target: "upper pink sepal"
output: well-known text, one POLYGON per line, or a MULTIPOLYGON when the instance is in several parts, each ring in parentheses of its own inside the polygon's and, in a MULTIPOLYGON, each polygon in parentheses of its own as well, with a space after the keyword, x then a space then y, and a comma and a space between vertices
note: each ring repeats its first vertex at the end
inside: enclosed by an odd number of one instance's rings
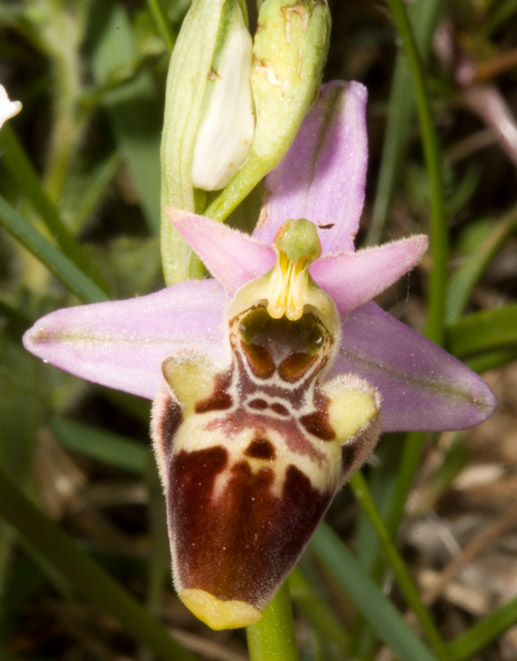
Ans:
POLYGON ((363 208, 368 154, 365 113, 367 90, 361 83, 334 81, 322 86, 318 101, 306 117, 291 147, 281 163, 266 178, 266 198, 254 236, 266 243, 271 244, 280 226, 288 219, 306 218, 322 229, 319 233, 323 253, 352 250, 363 208))
POLYGON ((248 235, 202 216, 176 209, 168 208, 167 213, 174 226, 200 258, 211 273, 224 287, 230 297, 245 283, 262 275, 273 267, 275 262, 275 256, 271 247, 258 242, 248 235))
POLYGON ((332 297, 341 314, 345 313, 367 302, 390 286, 418 263, 428 247, 428 237, 423 235, 412 237, 357 251, 324 256, 311 265, 310 272, 315 281, 332 297))
POLYGON ((58 310, 40 319, 25 334, 23 340, 25 348, 45 361, 89 381, 151 399, 154 397, 162 380, 161 365, 166 358, 194 352, 209 356, 210 360, 224 362, 226 346, 223 322, 226 297, 223 288, 214 280, 183 282, 149 295, 126 300, 85 305, 58 310))

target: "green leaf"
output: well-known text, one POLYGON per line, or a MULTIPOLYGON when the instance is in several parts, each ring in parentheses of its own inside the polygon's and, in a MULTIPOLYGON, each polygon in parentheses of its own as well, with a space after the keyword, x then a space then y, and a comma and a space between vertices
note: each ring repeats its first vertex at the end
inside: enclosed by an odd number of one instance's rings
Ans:
MULTIPOLYGON (((88 257, 64 223, 57 209, 42 186, 39 178, 31 163, 11 127, 7 125, 2 130, 0 134, 0 145, 4 150, 3 157, 8 168, 18 184, 23 194, 30 202, 45 224, 65 255, 79 267, 83 272, 92 273, 93 269, 88 257)), ((97 280, 97 285, 102 286, 101 281, 97 280)))
POLYGON ((82 594, 117 619, 126 633, 147 646, 159 659, 181 661, 194 661, 195 657, 173 640, 166 629, 155 620, 151 618, 145 609, 93 560, 90 556, 79 548, 64 532, 33 505, 6 474, 0 474, 0 514, 18 530, 57 571, 62 576, 67 580, 76 592, 82 594))
POLYGON ((326 524, 321 524, 311 543, 311 548, 322 563, 332 574, 337 583, 347 594, 375 630, 379 636, 390 648, 399 661, 435 661, 435 657, 413 631, 403 617, 386 597, 378 586, 366 575, 357 559, 326 524))
MULTIPOLYGON (((103 94, 101 102, 106 109, 111 120, 117 141, 128 165, 150 229, 155 236, 159 233, 160 203, 160 137, 162 121, 163 100, 148 69, 141 69, 133 78, 103 94)), ((93 0, 91 15, 91 31, 93 45, 91 58, 92 68, 98 84, 104 85, 123 71, 137 66, 138 56, 130 22, 122 5, 111 0, 93 0)))
POLYGON ((508 629, 517 622, 517 597, 493 612, 451 643, 448 647, 451 661, 466 661, 471 658, 508 629))
POLYGON ((489 263, 497 254, 508 237, 517 231, 517 206, 496 223, 469 225, 468 230, 470 236, 476 230, 477 240, 474 246, 469 246, 468 255, 465 262, 453 275, 450 279, 446 305, 446 320, 449 324, 458 321, 467 304, 471 292, 489 263))
POLYGON ((84 302, 95 302, 107 300, 106 294, 72 262, 39 233, 0 196, 0 220, 9 232, 33 254, 73 293, 84 302))
POLYGON ((462 318, 457 322, 447 327, 446 345, 449 351, 461 359, 467 358, 479 354, 504 350, 517 351, 517 303, 499 308, 484 310, 462 318))
POLYGON ((140 475, 144 474, 150 460, 150 453, 149 448, 123 436, 99 428, 68 420, 64 418, 54 418, 50 425, 59 442, 68 449, 126 471, 140 475))

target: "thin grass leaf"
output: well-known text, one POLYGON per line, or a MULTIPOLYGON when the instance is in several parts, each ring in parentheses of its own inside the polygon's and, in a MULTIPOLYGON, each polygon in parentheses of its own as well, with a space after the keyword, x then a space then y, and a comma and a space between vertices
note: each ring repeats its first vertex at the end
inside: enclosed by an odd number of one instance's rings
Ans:
POLYGON ((326 524, 321 524, 311 543, 311 548, 317 557, 332 574, 337 583, 349 596, 380 637, 390 648, 399 661, 433 661, 435 657, 413 631, 377 585, 366 575, 357 559, 326 524))
POLYGON ((508 350, 513 352, 517 350, 517 303, 498 308, 479 311, 461 319, 447 328, 447 347, 453 354, 462 359, 489 352, 508 350))
POLYGON ((80 593, 105 610, 118 620, 126 633, 150 648, 158 658, 171 661, 194 661, 195 657, 183 648, 170 637, 168 632, 155 620, 112 578, 86 553, 79 548, 65 533, 30 502, 6 474, 0 474, 0 514, 22 535, 34 546, 37 550, 70 584, 76 593, 80 593))
POLYGON ((106 431, 103 429, 57 417, 51 421, 50 426, 57 439, 64 447, 77 453, 129 472, 139 475, 144 475, 151 459, 149 448, 139 444, 132 440, 121 435, 106 431))
POLYGON ((312 587, 309 581, 298 566, 293 571, 289 577, 289 585, 291 596, 294 602, 306 615, 314 627, 324 640, 329 641, 333 641, 340 649, 343 655, 347 655, 350 647, 351 637, 330 608, 319 596, 312 587))
POLYGON ((486 25, 486 34, 490 35, 500 26, 510 19, 517 11, 517 0, 500 0, 500 2, 493 4, 494 9, 486 25))
POLYGON ((517 205, 495 224, 488 235, 481 237, 477 247, 469 252, 468 260, 453 275, 450 279, 446 305, 446 322, 450 324, 458 321, 466 306, 472 291, 487 266, 497 254, 508 238, 517 231, 517 205))
POLYGON ((171 25, 165 10, 162 0, 147 0, 148 5, 159 32, 163 39, 169 53, 170 55, 172 53, 176 39, 176 35, 171 25))
MULTIPOLYGON (((412 127, 414 110, 414 104, 412 100, 412 79, 408 70, 406 54, 402 51, 397 55, 390 96, 383 150, 376 195, 372 216, 372 220, 366 241, 367 245, 376 245, 380 243, 387 220, 393 194, 406 153, 409 133, 412 127)), ((410 17, 421 58, 424 63, 428 60, 433 33, 445 6, 445 0, 421 0, 411 4, 410 17)))
POLYGON ((514 360, 517 360, 517 350, 507 350, 505 351, 497 351, 491 352, 466 360, 466 364, 474 371, 481 374, 490 370, 505 366, 506 365, 514 360))
POLYGON ((96 302, 108 300, 106 294, 71 261, 46 239, 40 234, 21 216, 12 208, 4 198, 0 196, 0 221, 12 235, 36 257, 73 293, 84 302, 96 302))
POLYGON ((430 282, 428 322, 426 335, 438 344, 443 343, 445 299, 447 284, 447 265, 449 250, 442 161, 430 104, 425 75, 412 28, 408 19, 402 0, 387 0, 389 5, 398 34, 402 41, 413 83, 412 87, 415 98, 421 133, 421 137, 427 171, 429 176, 430 196, 431 245, 433 261, 430 282))
MULTIPOLYGON (((411 76, 411 90, 414 96, 420 125, 422 143, 430 187, 431 223, 431 246, 433 261, 433 267, 431 272, 427 336, 440 345, 443 341, 444 332, 443 325, 447 279, 447 265, 449 250, 442 162, 434 125, 422 62, 413 30, 401 0, 387 0, 398 34, 401 39, 407 63, 411 76)), ((406 499, 419 463, 424 435, 408 433, 388 508, 387 526, 391 536, 394 537, 403 513, 406 499)), ((364 644, 371 645, 367 632, 358 634, 353 652, 364 644)), ((379 209, 379 219, 387 212, 389 200, 386 196, 383 202, 384 209, 379 209)), ((386 187, 384 195, 388 195, 392 184, 386 174, 386 187)), ((404 135, 400 133, 399 141, 394 141, 392 147, 399 149, 404 135)), ((382 576, 382 566, 379 564, 376 570, 378 579, 382 576)))
POLYGON ((92 265, 86 254, 62 220, 57 209, 42 186, 39 177, 11 127, 7 124, 0 133, 0 146, 3 150, 3 159, 13 177, 17 182, 23 194, 30 202, 45 224, 64 254, 84 272, 92 274, 92 278, 103 290, 105 287, 92 265))
POLYGON ((517 622, 517 598, 515 598, 493 612, 483 620, 472 627, 465 633, 452 642, 448 647, 451 661, 466 661, 471 658, 508 629, 517 622))
POLYGON ((401 556, 397 550, 370 494, 367 483, 360 470, 350 479, 350 485, 357 500, 375 528, 381 545, 400 588, 410 607, 416 615, 421 626, 438 659, 448 661, 448 653, 439 632, 435 626, 431 616, 421 600, 417 589, 401 556))
POLYGON ((87 182, 81 181, 81 194, 75 197, 73 207, 70 211, 71 226, 78 230, 82 230, 87 220, 95 211, 102 201, 103 197, 118 171, 122 160, 119 152, 115 151, 102 161, 98 167, 88 173, 87 182))
MULTIPOLYGON (((134 185, 138 192, 149 228, 154 235, 159 234, 160 218, 160 134, 163 110, 163 99, 158 92, 151 73, 142 68, 135 77, 103 94, 100 100, 111 119, 116 138, 132 175, 134 185)), ((111 0, 93 0, 91 14, 91 30, 93 45, 91 59, 92 68, 99 85, 104 85, 122 71, 135 67, 138 57, 130 22, 122 5, 111 0)))

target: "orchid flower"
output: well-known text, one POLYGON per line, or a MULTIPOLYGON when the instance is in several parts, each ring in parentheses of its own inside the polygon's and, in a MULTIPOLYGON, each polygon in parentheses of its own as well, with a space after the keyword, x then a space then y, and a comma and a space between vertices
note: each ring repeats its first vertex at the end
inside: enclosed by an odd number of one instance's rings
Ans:
POLYGON ((460 429, 483 421, 494 411, 495 397, 481 379, 453 357, 383 311, 370 300, 414 266, 427 248, 427 238, 418 236, 355 252, 353 243, 363 206, 367 156, 365 117, 366 90, 359 83, 332 83, 325 85, 283 162, 267 176, 265 200, 258 226, 251 237, 202 216, 169 209, 170 220, 204 262, 214 278, 179 283, 154 294, 129 300, 89 305, 57 311, 37 321, 24 337, 26 348, 44 360, 89 380, 154 400, 152 420, 153 444, 167 501, 174 580, 181 600, 213 629, 245 626, 255 621, 296 562, 341 484, 367 459, 381 431, 460 429))

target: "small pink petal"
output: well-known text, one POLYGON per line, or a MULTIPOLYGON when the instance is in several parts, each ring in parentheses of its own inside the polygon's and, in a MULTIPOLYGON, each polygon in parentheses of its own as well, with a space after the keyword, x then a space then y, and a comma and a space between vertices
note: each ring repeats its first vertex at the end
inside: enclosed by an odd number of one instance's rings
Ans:
POLYGON ((324 256, 315 262, 310 269, 312 277, 333 299, 342 314, 347 312, 367 302, 390 286, 418 263, 428 247, 428 238, 424 234, 358 251, 324 256))
POLYGON ((480 423, 490 417, 496 406, 496 400, 491 390, 480 377, 443 349, 392 317, 372 302, 353 310, 343 322, 341 349, 332 373, 354 373, 375 386, 380 391, 382 398, 381 426, 383 431, 436 431, 464 429, 480 423))
POLYGON ((281 164, 266 176, 266 200, 254 236, 267 243, 272 243, 278 229, 287 219, 306 218, 321 228, 319 232, 323 253, 352 250, 363 207, 367 164, 367 136, 365 120, 366 88, 359 83, 335 81, 322 86, 320 98, 305 118, 294 142, 281 164))
POLYGON ((245 234, 220 223, 211 220, 203 216, 176 209, 168 209, 167 214, 177 230, 199 256, 210 272, 225 288, 230 297, 248 281, 262 275, 274 266, 275 258, 272 248, 262 244, 245 234))
POLYGON ((25 334, 23 340, 25 348, 41 359, 84 379, 150 399, 154 397, 162 380, 161 365, 165 358, 191 352, 201 353, 218 362, 226 361, 223 322, 226 299, 223 288, 215 281, 211 280, 183 282, 153 294, 127 300, 86 305, 56 311, 40 319, 25 334))

